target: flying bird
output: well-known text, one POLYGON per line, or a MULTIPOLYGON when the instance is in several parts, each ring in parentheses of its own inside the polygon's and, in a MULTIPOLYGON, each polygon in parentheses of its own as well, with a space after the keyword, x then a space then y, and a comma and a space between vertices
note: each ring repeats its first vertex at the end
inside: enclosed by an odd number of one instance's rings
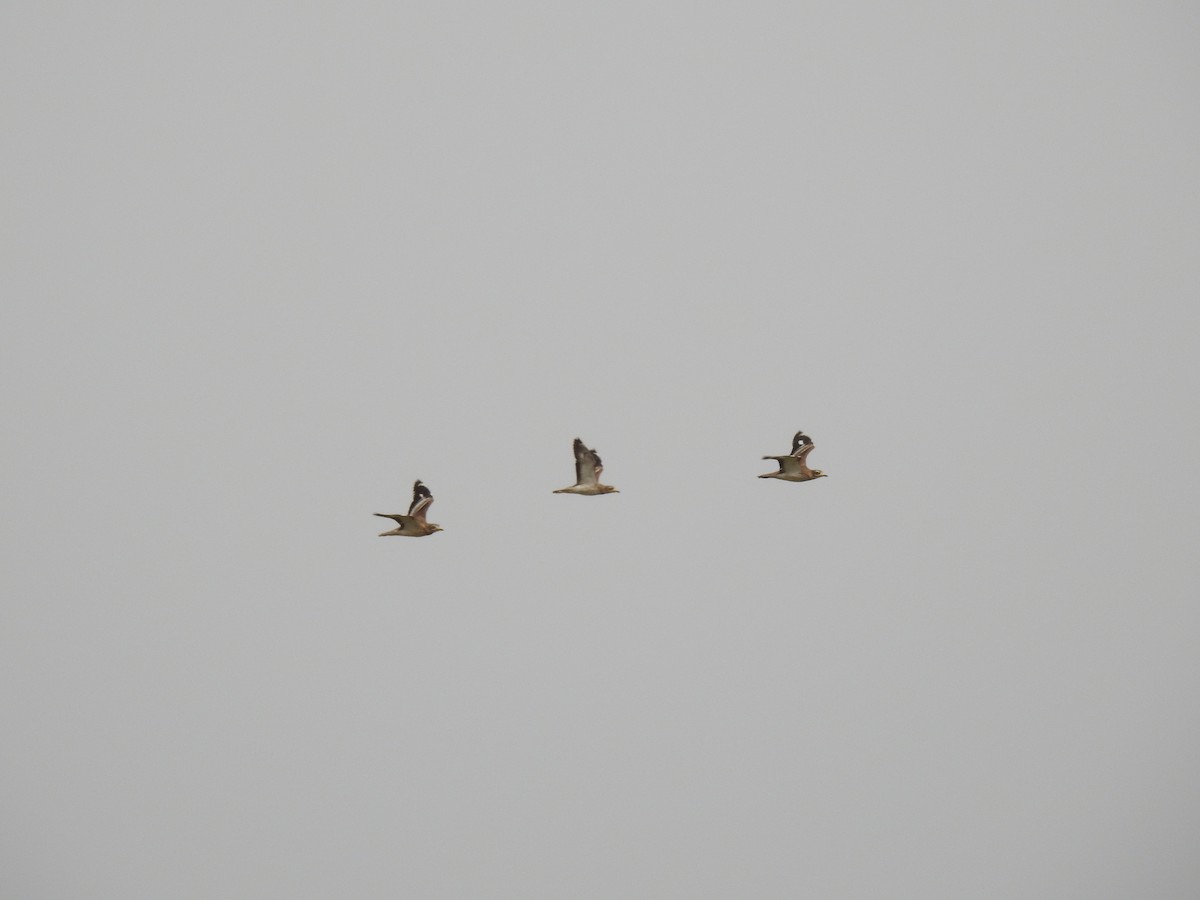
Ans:
POLYGON ((601 460, 595 450, 587 448, 580 439, 576 438, 573 445, 576 464, 576 484, 554 491, 553 493, 577 494, 590 496, 618 492, 614 486, 601 484, 599 481, 603 468, 601 460))
POLYGON ((792 451, 790 455, 784 456, 764 456, 763 459, 776 460, 779 466, 779 471, 764 474, 757 477, 764 478, 772 478, 795 482, 803 482, 826 476, 822 471, 809 468, 806 461, 808 454, 813 450, 814 446, 812 439, 800 430, 793 438, 792 451))
POLYGON ((409 536, 416 537, 427 536, 443 530, 440 525, 426 522, 426 515, 433 501, 432 492, 418 479, 413 485, 413 499, 407 515, 397 514, 384 514, 376 513, 375 515, 395 520, 398 524, 395 529, 383 532, 378 536, 409 536))

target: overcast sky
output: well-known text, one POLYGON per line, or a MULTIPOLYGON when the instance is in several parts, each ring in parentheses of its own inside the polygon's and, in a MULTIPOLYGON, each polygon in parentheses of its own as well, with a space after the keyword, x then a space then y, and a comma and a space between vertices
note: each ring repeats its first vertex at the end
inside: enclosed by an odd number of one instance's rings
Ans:
POLYGON ((25 900, 416 898, 532 900, 879 899, 1190 900, 1200 894, 1200 650, 1197 404, 1200 315, 1200 9, 1184 3, 515 3, 6 3, 2 13, 5 472, 0 620, 0 895, 25 900), (416 477, 434 491, 432 538, 380 538, 375 512, 404 512, 416 477), (755 479, 801 427, 816 440, 810 461, 830 477, 802 485, 755 479), (553 496, 573 479, 573 437, 599 449, 618 495, 553 496))

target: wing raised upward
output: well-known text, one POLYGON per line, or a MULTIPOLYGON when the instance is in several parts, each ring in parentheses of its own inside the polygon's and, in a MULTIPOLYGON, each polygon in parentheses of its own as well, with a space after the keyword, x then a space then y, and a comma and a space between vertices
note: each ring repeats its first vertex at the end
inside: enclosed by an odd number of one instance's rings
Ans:
POLYGON ((413 485, 413 499, 409 509, 408 515, 414 518, 424 525, 428 510, 433 501, 432 492, 418 479, 413 485))
POLYGON ((573 446, 576 463, 577 486, 598 485, 602 467, 601 459, 595 451, 586 447, 580 438, 575 438, 573 446))
POLYGON ((798 431, 794 437, 791 451, 792 455, 797 455, 797 450, 804 446, 812 447, 813 443, 812 439, 801 431, 798 431))

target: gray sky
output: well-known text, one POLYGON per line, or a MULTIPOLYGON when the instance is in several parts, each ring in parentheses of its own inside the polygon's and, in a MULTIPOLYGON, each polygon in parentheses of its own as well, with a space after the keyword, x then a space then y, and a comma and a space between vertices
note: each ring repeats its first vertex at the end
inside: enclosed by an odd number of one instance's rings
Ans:
POLYGON ((1200 614, 1197 610, 1197 465, 1200 12, 1188 3, 307 4, 12 3, 2 18, 6 469, 0 652, 0 894, 16 898, 331 898, 948 898, 1194 898, 1200 890, 1200 614), (421 541, 376 538, 419 476, 433 489, 442 533, 421 541), (803 427, 828 478, 802 485, 757 480, 803 427), (552 496, 573 478, 574 436, 600 449, 614 497, 552 496))

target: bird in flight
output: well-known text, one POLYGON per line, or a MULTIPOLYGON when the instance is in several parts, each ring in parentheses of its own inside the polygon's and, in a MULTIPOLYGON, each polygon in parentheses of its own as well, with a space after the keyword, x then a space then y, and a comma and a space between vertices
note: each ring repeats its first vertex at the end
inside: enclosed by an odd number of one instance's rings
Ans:
POLYGON ((601 460, 595 450, 587 448, 580 439, 576 438, 573 445, 576 464, 576 483, 571 486, 556 490, 552 493, 578 494, 591 496, 619 492, 614 486, 601 484, 599 481, 603 468, 601 460))
POLYGON ((764 474, 757 477, 764 478, 772 478, 795 482, 802 482, 821 477, 826 477, 823 471, 809 468, 806 461, 808 455, 812 450, 814 446, 812 439, 801 431, 794 436, 791 455, 782 456, 764 456, 763 459, 776 460, 779 466, 779 471, 764 474))
POLYGON ((375 515, 395 520, 398 526, 392 530, 383 532, 378 536, 409 536, 416 537, 427 536, 443 530, 440 525, 426 522, 427 512, 433 501, 432 492, 418 479, 413 485, 413 499, 407 514, 384 514, 376 513, 375 515))

